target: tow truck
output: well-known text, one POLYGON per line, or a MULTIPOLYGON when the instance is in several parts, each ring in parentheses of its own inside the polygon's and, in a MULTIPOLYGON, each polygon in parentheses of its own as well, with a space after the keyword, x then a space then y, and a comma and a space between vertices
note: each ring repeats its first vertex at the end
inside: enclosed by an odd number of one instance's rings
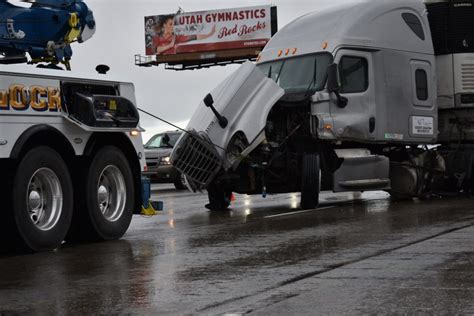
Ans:
POLYGON ((231 193, 261 194, 301 192, 301 208, 316 209, 320 190, 331 190, 335 192, 386 190, 396 199, 423 198, 433 193, 474 192, 474 4, 472 0, 445 1, 367 1, 341 5, 302 16, 280 30, 265 47, 255 64, 248 62, 207 95, 192 117, 185 132, 175 146, 170 160, 185 176, 193 190, 208 189, 210 210, 225 210, 229 206, 231 193))
MULTIPOLYGON (((70 72, 16 65, 0 65, 0 245, 2 249, 25 251, 44 251, 58 248, 63 242, 96 241, 119 239, 128 230, 133 214, 142 212, 143 200, 141 174, 146 168, 145 158, 133 84, 116 80, 105 79, 105 75, 85 76, 70 72)), ((91 13, 81 0, 50 1, 46 0, 27 1, 32 3, 31 8, 19 8, 0 0, 0 49, 5 57, 4 63, 25 63, 26 53, 34 60, 55 64, 62 62, 68 63, 69 44, 73 38, 83 42, 95 27, 91 13), (37 23, 44 23, 39 29, 37 23), (29 33, 35 27, 37 32, 29 33)))

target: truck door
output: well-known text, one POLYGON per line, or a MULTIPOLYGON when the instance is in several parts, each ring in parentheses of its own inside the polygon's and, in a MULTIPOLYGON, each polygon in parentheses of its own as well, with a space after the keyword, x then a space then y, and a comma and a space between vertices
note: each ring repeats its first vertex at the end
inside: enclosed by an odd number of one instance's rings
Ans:
POLYGON ((334 130, 338 138, 360 141, 374 140, 376 136, 377 124, 376 118, 375 95, 375 85, 373 67, 373 52, 350 50, 338 50, 335 61, 338 65, 339 70, 340 90, 341 95, 348 99, 348 104, 344 107, 340 107, 336 101, 332 102, 330 109, 334 124, 334 130))

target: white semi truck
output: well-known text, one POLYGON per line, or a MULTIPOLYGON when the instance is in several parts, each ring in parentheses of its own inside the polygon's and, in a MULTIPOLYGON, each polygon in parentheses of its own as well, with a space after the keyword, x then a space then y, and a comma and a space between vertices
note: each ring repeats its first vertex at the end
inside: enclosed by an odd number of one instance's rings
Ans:
POLYGON ((128 229, 133 213, 141 212, 142 198, 141 172, 145 169, 144 153, 133 84, 106 80, 99 75, 95 78, 79 78, 69 73, 53 70, 30 69, 27 74, 16 71, 9 66, 2 66, 0 74, 0 241, 2 248, 39 251, 54 249, 64 241, 107 240, 120 238, 128 229))
POLYGON ((172 163, 183 173, 194 190, 208 189, 210 203, 206 206, 214 211, 229 207, 231 192, 254 194, 301 192, 301 206, 305 209, 317 207, 319 190, 353 191, 386 190, 397 198, 419 197, 434 192, 446 191, 469 192, 473 190, 474 134, 474 6, 472 0, 432 1, 387 1, 381 0, 346 4, 300 17, 280 30, 265 47, 256 64, 245 64, 209 94, 194 114, 187 128, 189 132, 181 137, 172 153, 172 163))

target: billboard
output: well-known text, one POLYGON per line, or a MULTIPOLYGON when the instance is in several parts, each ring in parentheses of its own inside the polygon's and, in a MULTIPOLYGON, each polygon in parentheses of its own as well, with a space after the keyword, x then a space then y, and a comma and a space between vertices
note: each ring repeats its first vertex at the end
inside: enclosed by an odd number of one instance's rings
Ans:
POLYGON ((155 55, 160 56, 242 49, 245 48, 264 47, 276 30, 276 14, 272 14, 272 6, 255 6, 249 7, 208 11, 189 12, 165 15, 149 16, 145 17, 146 55, 155 55))

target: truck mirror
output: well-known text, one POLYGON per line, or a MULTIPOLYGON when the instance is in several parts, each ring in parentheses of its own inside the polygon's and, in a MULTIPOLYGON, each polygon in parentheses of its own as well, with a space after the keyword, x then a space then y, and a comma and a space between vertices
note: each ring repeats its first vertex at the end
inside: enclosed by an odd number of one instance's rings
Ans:
POLYGON ((333 63, 328 66, 328 77, 327 86, 328 90, 330 93, 335 92, 339 90, 338 77, 338 72, 337 74, 338 69, 338 65, 335 63, 333 63))
POLYGON ((339 94, 340 89, 338 81, 338 65, 335 63, 333 63, 328 66, 328 73, 327 86, 328 92, 333 93, 336 95, 337 99, 337 105, 341 108, 342 108, 346 107, 348 103, 348 98, 344 97, 339 94))
POLYGON ((217 110, 213 107, 214 101, 212 96, 209 92, 204 99, 203 101, 206 106, 210 108, 217 118, 220 126, 223 128, 224 128, 228 125, 228 121, 225 117, 220 115, 217 110))
POLYGON ((204 104, 208 107, 212 107, 214 103, 214 101, 212 96, 209 92, 204 99, 204 104))

